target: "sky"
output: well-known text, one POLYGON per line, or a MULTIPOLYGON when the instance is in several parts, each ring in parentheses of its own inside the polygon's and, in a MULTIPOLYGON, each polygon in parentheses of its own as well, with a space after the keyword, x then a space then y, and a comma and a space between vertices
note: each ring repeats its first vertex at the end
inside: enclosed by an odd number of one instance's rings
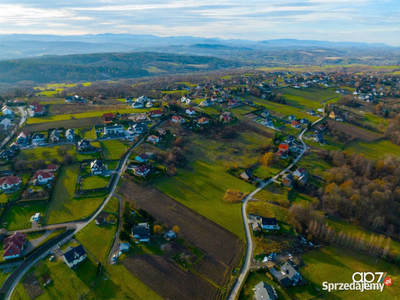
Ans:
POLYGON ((262 40, 288 38, 316 40, 365 42, 372 43, 384 43, 394 46, 400 46, 400 0, 227 0, 144 0, 108 0, 0 0, 0 34, 18 33, 23 34, 51 34, 64 35, 112 33, 147 34, 162 36, 180 36, 219 37, 225 39, 237 39, 262 40))

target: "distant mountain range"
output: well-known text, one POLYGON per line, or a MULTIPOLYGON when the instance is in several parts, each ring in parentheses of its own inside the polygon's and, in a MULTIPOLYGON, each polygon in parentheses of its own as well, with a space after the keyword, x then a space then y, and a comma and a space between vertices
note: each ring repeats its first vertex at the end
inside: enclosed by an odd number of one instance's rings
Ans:
POLYGON ((226 55, 228 51, 232 53, 254 51, 267 51, 281 49, 290 50, 327 48, 332 49, 347 49, 351 48, 364 49, 378 49, 390 51, 396 48, 380 43, 375 43, 337 42, 306 40, 286 39, 280 39, 261 41, 255 41, 236 39, 206 38, 188 36, 166 37, 162 37, 151 35, 117 34, 105 33, 107 34, 71 35, 67 36, 49 35, 36 35, 22 34, 0 35, 0 60, 6 60, 48 55, 82 54, 91 53, 148 51, 204 55, 226 55))

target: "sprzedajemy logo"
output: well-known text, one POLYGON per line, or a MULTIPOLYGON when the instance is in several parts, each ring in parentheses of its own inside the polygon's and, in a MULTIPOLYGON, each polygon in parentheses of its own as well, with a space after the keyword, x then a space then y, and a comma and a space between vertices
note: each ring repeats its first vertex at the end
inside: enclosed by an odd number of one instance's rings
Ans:
POLYGON ((382 292, 384 287, 392 285, 393 281, 391 277, 386 277, 388 273, 384 272, 355 272, 352 276, 353 283, 336 283, 324 282, 322 283, 323 289, 329 291, 327 292, 338 291, 353 290, 357 290, 361 292, 367 291, 378 290, 382 292))

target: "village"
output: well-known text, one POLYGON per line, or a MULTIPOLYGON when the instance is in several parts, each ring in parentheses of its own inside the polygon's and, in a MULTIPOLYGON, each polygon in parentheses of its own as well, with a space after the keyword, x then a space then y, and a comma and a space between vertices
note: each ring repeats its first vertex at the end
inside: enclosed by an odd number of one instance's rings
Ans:
MULTIPOLYGON (((179 81, 155 91, 135 90, 118 97, 93 96, 84 86, 66 88, 67 96, 62 98, 56 93, 43 97, 44 90, 52 91, 52 87, 44 87, 26 96, 5 100, 1 115, 2 137, 0 180, 2 270, 12 270, 4 276, 3 292, 12 286, 18 295, 28 295, 31 300, 61 285, 57 277, 37 270, 26 275, 31 266, 24 268, 23 261, 32 262, 46 252, 45 259, 34 261, 47 268, 64 269, 63 263, 74 273, 81 269, 93 274, 98 267, 108 280, 121 280, 116 273, 121 272, 137 281, 136 287, 151 287, 148 296, 196 298, 201 289, 210 298, 237 296, 241 299, 279 299, 319 297, 323 294, 308 264, 316 252, 329 256, 332 251, 349 251, 340 240, 334 248, 319 235, 325 229, 317 230, 299 217, 310 213, 322 229, 323 223, 338 229, 344 218, 338 212, 319 203, 330 179, 327 174, 339 159, 336 151, 347 151, 342 161, 359 152, 360 147, 379 146, 367 154, 367 159, 375 159, 381 154, 399 155, 398 148, 384 132, 399 110, 391 100, 399 96, 400 78, 386 73, 376 75, 335 72, 261 71, 253 74, 229 75, 212 78, 212 82, 197 82, 179 81), (162 290, 154 281, 180 280, 185 272, 192 274, 185 281, 194 291, 162 290), (226 242, 226 251, 216 251, 208 241, 217 237, 226 242), (162 277, 152 266, 157 263, 164 265, 171 278, 162 277), (209 232, 198 234, 194 226, 210 228, 209 232), (139 267, 146 267, 147 272, 138 272, 139 267), (249 245, 250 252, 245 250, 244 241, 249 245), (163 214, 169 206, 173 211, 163 214), (65 109, 65 114, 53 113, 65 109), (109 240, 103 246, 102 237, 109 240), (246 262, 241 265, 242 254, 246 262)), ((393 252, 388 252, 378 244, 372 252, 386 257, 385 264, 391 265, 397 254, 397 234, 393 233, 393 252)), ((109 289, 109 283, 94 274, 96 285, 80 288, 84 292, 109 289)), ((122 297, 132 290, 125 286, 114 297, 122 297)), ((350 225, 357 232, 374 233, 358 225, 350 225)))

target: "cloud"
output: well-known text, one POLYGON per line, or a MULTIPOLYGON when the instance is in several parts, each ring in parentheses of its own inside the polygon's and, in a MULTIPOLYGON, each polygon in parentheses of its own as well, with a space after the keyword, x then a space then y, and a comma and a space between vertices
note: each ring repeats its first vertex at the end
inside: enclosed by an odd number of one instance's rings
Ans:
POLYGON ((60 0, 52 2, 44 0, 2 0, 0 6, 1 33, 46 33, 50 31, 54 34, 119 33, 130 33, 151 34, 163 36, 176 35, 191 35, 208 37, 235 38, 244 38, 256 40, 263 40, 273 38, 321 39, 334 41, 347 40, 374 42, 385 42, 391 44, 400 43, 392 37, 397 31, 392 29, 400 27, 400 12, 397 1, 383 0, 379 1, 365 0, 256 0, 249 1, 229 0, 151 0, 138 0, 133 3, 129 0, 60 0))

